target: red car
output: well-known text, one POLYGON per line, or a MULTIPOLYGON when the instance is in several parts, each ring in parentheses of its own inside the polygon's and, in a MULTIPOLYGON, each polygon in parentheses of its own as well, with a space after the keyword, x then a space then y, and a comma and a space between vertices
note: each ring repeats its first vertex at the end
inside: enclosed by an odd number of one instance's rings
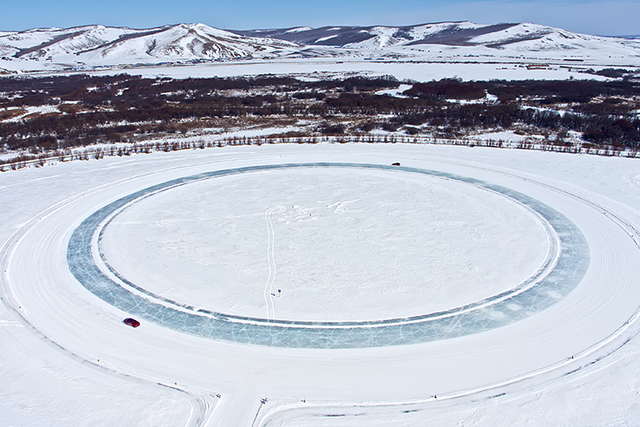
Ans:
POLYGON ((135 319, 131 318, 127 318, 123 320, 123 323, 130 326, 134 328, 136 328, 140 326, 140 322, 135 319))

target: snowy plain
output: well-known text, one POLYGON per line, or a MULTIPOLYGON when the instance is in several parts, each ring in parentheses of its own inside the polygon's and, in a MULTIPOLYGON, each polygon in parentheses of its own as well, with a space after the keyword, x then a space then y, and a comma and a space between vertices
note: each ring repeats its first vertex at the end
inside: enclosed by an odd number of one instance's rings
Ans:
MULTIPOLYGON (((565 68, 553 67, 546 69, 527 70, 523 65, 531 62, 534 59, 514 58, 488 63, 468 63, 452 61, 452 56, 438 58, 436 62, 367 61, 355 59, 342 61, 330 60, 311 60, 269 61, 197 65, 189 66, 141 67, 129 70, 115 69, 107 71, 98 71, 91 73, 97 75, 112 75, 126 71, 131 74, 138 75, 149 78, 163 77, 182 78, 197 78, 267 75, 287 75, 302 79, 346 78, 357 75, 372 76, 390 75, 400 80, 418 81, 422 82, 447 78, 459 78, 466 81, 472 80, 476 81, 496 79, 512 80, 531 79, 562 80, 573 78, 584 79, 605 80, 604 77, 577 71, 582 67, 565 68)), ((609 61, 604 58, 597 58, 591 66, 594 70, 608 67, 609 61)))
MULTIPOLYGON (((407 144, 282 144, 147 154, 23 169, 0 174, 2 291, 0 311, 0 410, 4 425, 201 425, 340 426, 405 425, 632 425, 640 423, 640 352, 638 312, 640 305, 640 164, 639 160, 518 150, 407 144), (589 266, 575 289, 546 309, 508 325, 454 338, 410 345, 348 349, 273 348, 200 338, 144 320, 137 330, 121 324, 127 314, 97 298, 78 283, 67 267, 67 243, 73 230, 92 212, 127 194, 177 178, 238 167, 309 162, 342 162, 387 165, 395 161, 412 168, 445 172, 498 185, 526 195, 558 210, 578 227, 589 246, 589 266)), ((553 239, 545 234, 539 218, 508 197, 487 193, 472 185, 396 172, 301 168, 235 175, 188 184, 147 198, 125 210, 105 230, 102 244, 106 258, 125 276, 172 298, 224 312, 268 318, 264 284, 283 288, 274 312, 296 320, 379 319, 456 307, 514 285, 536 270, 553 239), (217 282, 220 299, 207 292, 207 274, 213 273, 228 280, 217 282), (390 243, 407 255, 405 260, 383 251, 390 243), (171 288, 164 275, 195 284, 171 288), (314 294, 314 287, 330 282, 339 284, 314 294), (383 294, 396 279, 400 293, 383 294), (296 301, 285 286, 298 284, 296 301), (385 278, 364 289, 375 275, 385 278), (326 310, 309 309, 318 300, 326 310), (241 274, 254 278, 237 285, 241 274), (155 270, 161 280, 148 280, 155 270), (212 267, 211 258, 225 261, 212 267), (235 272, 228 266, 239 259, 235 272), (345 289, 355 282, 352 295, 345 289)))

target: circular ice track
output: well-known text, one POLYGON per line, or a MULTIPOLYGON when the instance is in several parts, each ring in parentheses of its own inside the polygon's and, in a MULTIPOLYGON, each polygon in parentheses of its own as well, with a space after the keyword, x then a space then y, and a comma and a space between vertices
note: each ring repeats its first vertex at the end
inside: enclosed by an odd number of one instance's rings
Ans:
MULTIPOLYGON (((402 425, 417 425, 429 416, 427 406, 447 414, 487 399, 508 394, 501 402, 509 402, 514 393, 533 390, 537 385, 569 375, 579 385, 589 381, 590 366, 604 358, 612 363, 596 366, 602 379, 618 365, 616 356, 607 357, 637 335, 640 300, 640 237, 636 203, 630 203, 594 183, 620 163, 606 159, 504 150, 465 150, 454 147, 406 145, 317 145, 311 146, 265 146, 250 153, 246 149, 179 153, 58 166, 63 173, 50 181, 51 194, 38 193, 29 181, 8 199, 19 200, 20 192, 29 196, 27 203, 42 196, 41 209, 51 206, 30 220, 22 216, 15 232, 0 251, 2 299, 46 340, 89 363, 173 387, 192 389, 216 405, 210 425, 273 425, 285 418, 293 425, 313 424, 309 420, 329 421, 341 414, 347 423, 372 425, 362 414, 375 412, 402 425), (549 280, 563 264, 562 251, 574 244, 566 238, 577 229, 588 247, 581 278, 567 277, 574 287, 559 299, 555 290, 535 296, 548 302, 547 308, 536 312, 504 303, 502 312, 487 304, 485 325, 492 327, 472 334, 448 333, 451 339, 427 340, 421 343, 357 348, 293 348, 245 345, 243 341, 205 338, 161 325, 187 321, 189 313, 212 319, 214 315, 182 307, 178 297, 175 303, 156 299, 120 280, 101 260, 99 234, 112 216, 86 230, 92 252, 90 260, 109 281, 127 289, 132 296, 124 311, 98 298, 79 283, 68 266, 70 238, 84 221, 130 194, 132 201, 148 189, 149 201, 170 182, 187 190, 198 178, 217 185, 214 175, 263 164, 256 175, 270 176, 274 164, 307 170, 338 170, 330 163, 312 169, 306 162, 333 162, 337 159, 386 165, 395 160, 413 168, 385 171, 433 180, 450 180, 518 206, 547 226, 550 234, 549 265, 536 279, 519 290, 535 289, 541 280, 549 280), (157 323, 140 318, 142 325, 134 330, 121 321, 142 312, 134 303, 147 301, 167 308, 168 321, 157 323), (574 226, 569 230, 557 229, 539 208, 560 214, 574 226), (522 314, 520 320, 508 324, 495 322, 508 309, 522 314), (220 392, 223 399, 212 397, 211 391, 220 392), (54 188, 69 186, 61 195, 54 188), (270 398, 264 406, 261 397, 270 398)), ((313 338, 316 329, 372 329, 407 325, 410 333, 412 325, 392 316, 386 319, 399 323, 347 326, 307 324, 288 325, 266 319, 227 321, 265 333, 281 333, 286 325, 295 330, 308 330, 313 338)), ((362 170, 368 166, 357 164, 342 167, 342 171, 362 170)), ((460 327, 451 322, 448 332, 460 327)), ((134 211, 144 203, 133 203, 134 211)))
POLYGON ((169 328, 201 337, 237 343, 277 347, 308 348, 350 348, 379 347, 422 343, 479 333, 514 323, 547 309, 570 293, 582 280, 589 265, 590 251, 586 240, 580 230, 569 218, 541 201, 517 191, 481 180, 435 170, 368 164, 344 163, 297 163, 264 165, 211 171, 164 182, 120 198, 95 212, 83 221, 73 232, 68 243, 67 260, 70 271, 85 288, 106 302, 128 313, 169 328), (234 315, 205 310, 155 295, 128 280, 107 264, 97 248, 97 244, 104 229, 120 212, 139 201, 175 187, 230 175, 261 171, 284 170, 298 168, 328 168, 386 170, 432 177, 459 182, 502 196, 526 208, 538 217, 550 236, 550 251, 543 264, 531 277, 507 290, 475 302, 444 311, 433 312, 407 317, 365 321, 345 321, 329 322, 282 320, 234 315))

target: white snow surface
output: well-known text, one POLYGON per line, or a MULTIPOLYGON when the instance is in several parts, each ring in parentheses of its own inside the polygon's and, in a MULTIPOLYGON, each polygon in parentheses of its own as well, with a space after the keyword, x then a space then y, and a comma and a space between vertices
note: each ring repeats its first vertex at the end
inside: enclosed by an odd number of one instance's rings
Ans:
POLYGON ((298 32, 307 31, 313 29, 310 27, 299 27, 291 29, 287 31, 285 32, 287 33, 294 33, 298 32))
POLYGON ((408 96, 404 95, 403 96, 403 92, 411 88, 412 86, 413 85, 401 84, 398 88, 394 89, 383 90, 376 92, 376 95, 386 95, 394 97, 405 98, 408 96))
MULTIPOLYGON (((640 423, 640 343, 637 337, 640 284, 640 162, 636 159, 614 158, 541 152, 413 144, 331 144, 301 145, 283 144, 186 151, 67 163, 0 173, 1 296, 0 317, 0 413, 3 425, 105 426, 110 425, 304 426, 541 425, 632 425, 640 423), (69 235, 86 216, 115 199, 159 183, 204 172, 248 166, 303 162, 342 162, 405 166, 450 173, 499 185, 527 195, 558 210, 580 229, 590 248, 589 268, 575 290, 552 306, 511 325, 457 338, 412 345, 340 350, 259 347, 198 338, 145 321, 136 330, 123 324, 124 313, 86 291, 70 274, 65 260, 69 235)), ((391 171, 305 168, 246 173, 192 183, 151 196, 125 210, 107 227, 102 245, 119 272, 147 287, 221 311, 230 310, 267 317, 259 298, 268 279, 284 291, 276 298, 276 311, 293 319, 380 318, 460 305, 516 284, 535 269, 549 242, 538 218, 513 200, 464 183, 391 171), (214 271, 222 300, 207 294, 202 276, 214 271), (307 279, 294 298, 286 286, 307 279), (315 294, 313 288, 330 282, 336 284, 315 294), (484 279, 497 279, 499 286, 492 289, 484 279), (313 314, 315 301, 327 308, 313 314), (255 280, 237 280, 245 274, 255 280)))
POLYGON ((339 78, 348 78, 355 75, 374 76, 390 75, 400 80, 428 81, 454 77, 466 80, 486 80, 497 79, 512 80, 535 79, 560 80, 573 78, 580 79, 606 80, 605 77, 588 74, 565 68, 552 68, 540 70, 530 70, 515 64, 504 66, 500 64, 443 62, 439 63, 404 63, 363 61, 359 60, 344 61, 290 60, 288 61, 270 61, 196 65, 180 67, 144 67, 127 70, 117 69, 95 72, 99 75, 114 74, 125 72, 151 78, 159 77, 188 78, 251 76, 268 74, 277 75, 286 75, 304 79, 339 78))
POLYGON ((273 224, 275 264, 278 268, 272 288, 284 291, 275 302, 277 319, 326 321, 369 320, 414 316, 429 312, 442 311, 483 299, 507 289, 531 276, 546 258, 548 246, 545 230, 531 213, 500 196, 459 183, 376 171, 299 170, 295 171, 275 171, 226 177, 168 191, 132 206, 107 226, 102 242, 107 261, 123 276, 157 295, 217 312, 254 317, 266 315, 263 292, 269 268, 264 239, 255 239, 266 232, 265 218, 273 224), (279 209, 267 219, 266 214, 274 208, 279 209))

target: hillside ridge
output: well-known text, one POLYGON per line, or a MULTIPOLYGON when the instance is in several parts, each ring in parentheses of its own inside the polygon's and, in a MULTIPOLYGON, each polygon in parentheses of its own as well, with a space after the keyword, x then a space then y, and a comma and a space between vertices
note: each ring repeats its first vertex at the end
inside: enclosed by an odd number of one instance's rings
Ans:
POLYGON ((423 60, 456 61, 455 57, 516 57, 520 55, 542 58, 620 58, 627 64, 640 65, 640 40, 579 34, 552 27, 529 23, 478 24, 467 21, 400 26, 376 26, 294 27, 281 29, 223 30, 199 23, 168 25, 145 29, 91 25, 66 28, 35 29, 13 32, 0 32, 0 70, 70 69, 140 64, 189 63, 220 61, 326 58, 405 60, 423 60))

